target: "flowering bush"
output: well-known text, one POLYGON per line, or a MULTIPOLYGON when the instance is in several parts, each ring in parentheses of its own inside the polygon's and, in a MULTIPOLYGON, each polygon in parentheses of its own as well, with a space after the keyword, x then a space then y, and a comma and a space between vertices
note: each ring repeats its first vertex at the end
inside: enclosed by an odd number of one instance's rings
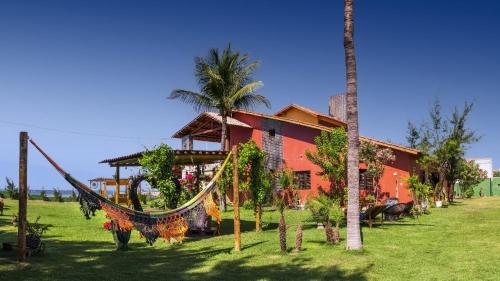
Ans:
POLYGON ((112 221, 108 221, 104 223, 103 224, 103 229, 108 231, 112 231, 113 224, 112 226, 112 221))

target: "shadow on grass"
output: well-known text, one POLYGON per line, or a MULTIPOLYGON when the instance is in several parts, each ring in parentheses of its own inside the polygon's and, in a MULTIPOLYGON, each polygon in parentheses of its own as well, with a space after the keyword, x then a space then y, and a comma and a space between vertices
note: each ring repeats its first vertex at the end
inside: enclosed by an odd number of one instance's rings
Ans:
MULTIPOLYGON (((161 249, 149 247, 134 243, 129 251, 115 251, 112 243, 86 241, 82 242, 66 241, 46 239, 47 249, 45 255, 31 258, 29 267, 22 269, 16 269, 0 272, 0 279, 5 280, 94 280, 98 279, 109 280, 256 280, 367 280, 365 274, 371 269, 371 265, 361 270, 346 272, 335 266, 315 266, 309 258, 299 256, 288 256, 288 262, 265 262, 261 264, 255 264, 254 260, 261 260, 265 257, 245 254, 245 250, 260 245, 256 243, 244 246, 242 253, 232 253, 232 247, 220 247, 208 246, 194 250, 188 249, 182 245, 174 245, 161 249)), ((5 253, 1 253, 0 260, 8 258, 5 253)))
MULTIPOLYGON (((234 232, 234 223, 233 219, 223 219, 221 223, 221 235, 233 234, 234 232)), ((255 221, 241 220, 240 223, 240 230, 242 233, 245 232, 255 232, 255 221)), ((265 223, 267 224, 263 225, 263 230, 277 229, 278 227, 278 223, 265 223)))

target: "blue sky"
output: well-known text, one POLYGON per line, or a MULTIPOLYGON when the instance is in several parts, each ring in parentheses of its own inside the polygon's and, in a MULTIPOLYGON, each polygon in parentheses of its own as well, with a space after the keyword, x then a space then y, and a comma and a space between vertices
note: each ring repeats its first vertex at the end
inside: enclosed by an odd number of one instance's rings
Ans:
MULTIPOLYGON (((224 48, 230 41, 233 47, 263 62, 255 77, 265 83, 262 92, 272 101, 272 109, 256 108, 260 111, 274 112, 290 103, 297 103, 327 113, 328 96, 345 90, 345 73, 343 43, 343 1, 219 1, 0 1, 0 177, 9 176, 17 181, 18 131, 25 130, 64 167, 82 180, 98 176, 110 176, 113 170, 96 162, 105 158, 135 152, 163 141, 177 148, 180 142, 169 138, 175 131, 195 116, 191 108, 177 101, 165 100, 173 88, 197 89, 193 73, 193 57, 205 55, 210 47, 224 48)), ((364 135, 397 143, 405 143, 407 120, 422 121, 435 97, 439 98, 447 111, 467 101, 475 101, 475 108, 469 123, 482 137, 481 141, 471 147, 468 156, 493 156, 495 167, 500 166, 499 125, 498 109, 500 102, 500 35, 500 7, 496 1, 355 1, 355 39, 358 64, 360 130, 364 135)), ((29 166, 29 183, 34 188, 67 187, 50 166, 30 147, 29 166)), ((199 142, 198 148, 212 147, 199 142)))

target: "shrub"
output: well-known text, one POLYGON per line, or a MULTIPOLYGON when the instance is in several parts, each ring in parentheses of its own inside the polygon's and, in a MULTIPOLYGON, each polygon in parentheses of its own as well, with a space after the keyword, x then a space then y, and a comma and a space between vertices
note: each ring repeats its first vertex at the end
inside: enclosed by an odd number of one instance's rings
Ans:
POLYGON ((163 208, 168 208, 173 209, 177 207, 181 190, 176 185, 173 180, 174 176, 172 170, 174 163, 174 159, 175 157, 174 152, 171 147, 165 144, 161 144, 161 145, 145 152, 139 162, 142 167, 143 172, 148 182, 151 183, 152 187, 156 188, 160 191, 161 197, 163 200, 163 208))
POLYGON ((152 200, 150 200, 149 204, 152 208, 163 209, 165 205, 164 200, 161 198, 156 198, 152 200))
POLYGON ((27 230, 27 235, 34 235, 40 238, 42 237, 44 233, 48 228, 48 226, 39 223, 40 217, 41 216, 38 216, 35 221, 34 223, 29 223, 31 222, 27 221, 27 227, 26 232, 27 230))
POLYGON ((44 201, 49 201, 49 199, 47 195, 45 190, 43 188, 42 191, 40 193, 40 198, 44 201))
POLYGON ((53 191, 53 200, 56 202, 62 202, 64 201, 62 195, 61 191, 56 188, 54 188, 53 191))
POLYGON ((254 208, 254 204, 252 199, 249 199, 245 201, 244 202, 242 206, 242 208, 246 209, 247 210, 252 210, 254 208))
POLYGON ((344 213, 340 205, 339 199, 333 199, 324 194, 321 194, 317 197, 313 198, 309 198, 306 205, 311 212, 313 217, 316 221, 321 222, 325 225, 325 229, 326 239, 328 243, 333 243, 337 244, 340 240, 340 223, 344 217, 344 213), (332 229, 332 223, 336 224, 335 225, 335 230, 332 229))
POLYGON ((72 190, 71 197, 70 195, 69 200, 73 202, 77 202, 78 201, 78 197, 74 190, 72 190))

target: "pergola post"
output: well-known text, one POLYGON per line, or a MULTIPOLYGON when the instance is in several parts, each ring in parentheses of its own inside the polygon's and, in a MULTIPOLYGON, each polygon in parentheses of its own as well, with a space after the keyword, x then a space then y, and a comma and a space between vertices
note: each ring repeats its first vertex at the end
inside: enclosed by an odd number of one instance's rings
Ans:
POLYGON ((240 229, 240 223, 239 200, 239 190, 238 167, 238 148, 235 144, 232 149, 233 151, 233 196, 234 218, 234 250, 239 252, 241 250, 240 229))
POLYGON ((26 247, 27 211, 27 156, 28 152, 27 147, 28 136, 27 132, 20 132, 20 144, 19 167, 19 199, 18 222, 18 261, 23 263, 26 259, 26 247))
POLYGON ((115 192, 114 196, 115 204, 119 204, 120 185, 120 166, 117 165, 116 167, 115 180, 116 183, 115 188, 115 192))

